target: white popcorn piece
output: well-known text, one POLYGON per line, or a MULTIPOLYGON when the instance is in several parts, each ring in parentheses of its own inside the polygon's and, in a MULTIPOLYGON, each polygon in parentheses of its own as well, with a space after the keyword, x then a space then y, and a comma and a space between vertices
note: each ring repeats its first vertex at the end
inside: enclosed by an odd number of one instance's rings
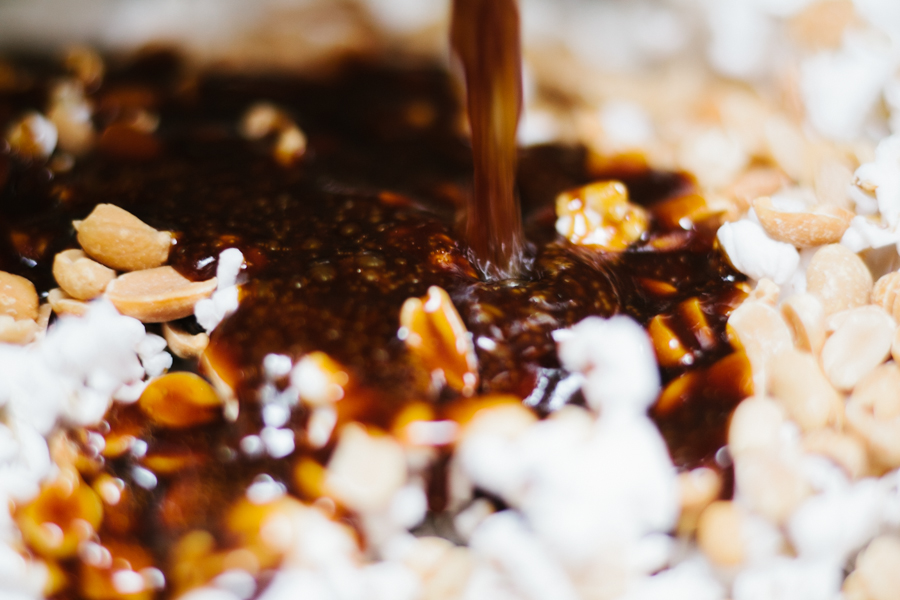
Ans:
POLYGON ((475 531, 470 542, 470 547, 476 554, 499 565, 510 585, 514 587, 520 597, 530 600, 578 600, 578 595, 566 573, 528 529, 522 519, 512 511, 504 511, 487 518, 475 531))
POLYGON ((857 215, 851 221, 850 226, 841 238, 840 243, 854 252, 858 253, 870 248, 879 248, 895 244, 900 244, 900 233, 894 228, 882 226, 863 216, 857 215))
POLYGON ((609 101, 599 111, 599 119, 604 138, 605 145, 611 148, 625 150, 646 147, 652 140, 654 136, 654 128, 651 118, 643 108, 635 103, 623 101, 609 101))
POLYGON ((236 311, 239 305, 239 292, 236 282, 237 276, 244 263, 243 255, 237 248, 229 248, 220 253, 217 269, 217 288, 211 297, 200 300, 194 307, 194 315, 200 325, 208 332, 214 330, 224 318, 236 311))
POLYGON ((801 557, 831 561, 841 564, 854 552, 860 549, 879 533, 886 500, 883 488, 873 479, 864 479, 843 490, 834 490, 814 496, 798 508, 788 523, 788 529, 792 543, 801 557))
POLYGON ((779 285, 787 283, 796 271, 800 261, 800 256, 796 248, 789 244, 773 240, 767 236, 761 226, 746 219, 731 223, 726 223, 718 230, 717 237, 732 265, 740 272, 755 280, 767 278, 779 285))
POLYGON ((584 389, 585 396, 592 409, 606 412, 624 410, 636 414, 642 414, 656 398, 659 391, 659 379, 653 347, 645 331, 629 317, 617 316, 609 319, 594 317, 587 318, 570 329, 554 332, 554 338, 558 344, 560 360, 567 370, 584 372, 586 378, 584 389))
POLYGON ((295 448, 294 432, 290 429, 280 429, 276 427, 267 426, 263 428, 260 433, 260 437, 269 455, 274 458, 282 458, 292 453, 295 448))
POLYGON ((254 576, 242 569, 229 569, 216 576, 211 582, 213 586, 220 590, 231 593, 240 600, 247 600, 253 596, 256 591, 256 580, 254 576))
POLYGON ((842 565, 833 562, 779 557, 772 561, 750 567, 739 572, 734 581, 732 595, 733 600, 834 600, 838 597, 842 576, 842 565))
POLYGON ((265 377, 271 381, 285 376, 289 374, 293 366, 293 362, 289 356, 277 354, 267 354, 263 361, 263 366, 265 377))
POLYGON ((875 196, 879 212, 888 225, 894 230, 900 221, 900 136, 895 135, 882 140, 876 148, 875 161, 860 166, 855 174, 859 186, 865 189, 874 189, 875 196))
POLYGON ((810 122, 821 133, 833 139, 847 141, 854 139, 861 133, 866 120, 880 99, 882 90, 892 70, 891 62, 885 48, 871 36, 856 35, 849 31, 845 38, 843 47, 836 51, 826 51, 818 53, 803 61, 801 66, 800 87, 810 122))
POLYGON ((237 285, 237 277, 239 273, 244 266, 244 257, 240 250, 236 248, 229 248, 224 250, 220 254, 216 272, 217 282, 220 289, 228 288, 237 285))

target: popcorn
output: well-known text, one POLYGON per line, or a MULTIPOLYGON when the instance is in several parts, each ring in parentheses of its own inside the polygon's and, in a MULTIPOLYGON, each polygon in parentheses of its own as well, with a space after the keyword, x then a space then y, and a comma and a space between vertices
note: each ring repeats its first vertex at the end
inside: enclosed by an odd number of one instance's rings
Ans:
POLYGON ((730 262, 739 271, 756 280, 767 278, 780 285, 789 281, 799 265, 800 257, 796 249, 790 244, 775 241, 767 236, 761 226, 748 220, 743 220, 733 223, 726 223, 719 229, 717 237, 730 262))

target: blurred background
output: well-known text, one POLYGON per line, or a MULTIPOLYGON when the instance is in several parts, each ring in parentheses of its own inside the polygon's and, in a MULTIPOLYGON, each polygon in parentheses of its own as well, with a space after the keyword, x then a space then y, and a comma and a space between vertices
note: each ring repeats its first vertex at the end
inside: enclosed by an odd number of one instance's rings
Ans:
MULTIPOLYGON (((520 0, 525 51, 528 109, 522 135, 525 142, 543 141, 603 129, 608 144, 647 146, 649 139, 684 139, 680 120, 709 120, 701 98, 717 93, 713 81, 727 82, 734 94, 748 88, 768 106, 777 107, 805 135, 810 134, 841 143, 873 142, 900 129, 900 3, 896 0, 520 0), (594 113, 586 122, 578 115, 558 119, 560 110, 575 106, 594 113)), ((301 69, 344 53, 386 53, 398 57, 422 56, 448 62, 447 23, 449 0, 111 0, 0 0, 0 52, 26 48, 57 52, 75 43, 86 43, 109 53, 159 42, 176 44, 202 63, 255 68, 262 65, 301 69)), ((660 153, 649 147, 650 155, 666 163, 678 162, 677 149, 660 153)), ((741 121, 755 122, 746 109, 741 121)), ((719 113, 714 120, 729 119, 719 113)))

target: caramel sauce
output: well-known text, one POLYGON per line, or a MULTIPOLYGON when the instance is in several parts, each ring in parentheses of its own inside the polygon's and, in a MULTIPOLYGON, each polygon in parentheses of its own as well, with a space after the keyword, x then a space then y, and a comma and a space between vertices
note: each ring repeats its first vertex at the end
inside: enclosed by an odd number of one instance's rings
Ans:
POLYGON ((477 267, 491 278, 515 277, 523 273, 525 266, 522 228, 518 200, 515 194, 515 180, 517 155, 516 134, 522 103, 522 84, 519 18, 516 0, 453 0, 451 43, 464 68, 474 168, 473 191, 467 203, 466 226, 466 239, 477 267))
MULTIPOLYGON (((747 391, 749 366, 724 335, 727 316, 743 297, 741 279, 715 248, 716 217, 674 225, 666 217, 673 202, 696 189, 689 175, 660 172, 629 163, 601 168, 582 147, 543 146, 520 151, 518 175, 525 238, 533 248, 533 266, 518 279, 481 279, 454 227, 454 210, 472 184, 473 156, 454 128, 459 111, 448 75, 436 68, 400 70, 369 64, 348 64, 326 80, 280 75, 207 74, 187 80, 173 58, 154 56, 115 71, 95 94, 99 131, 115 125, 126 108, 121 98, 140 98, 161 116, 153 138, 159 153, 111 151, 103 145, 62 174, 23 161, 0 147, 0 269, 25 275, 43 292, 55 286, 50 271, 54 253, 76 245, 71 223, 103 201, 118 204, 153 226, 178 235, 169 262, 191 280, 212 277, 220 250, 237 246, 247 258, 240 308, 215 331, 207 354, 234 382, 241 409, 235 423, 221 418, 179 430, 152 424, 137 405, 115 405, 97 430, 111 442, 127 434, 147 442, 146 453, 97 457, 96 470, 82 474, 91 482, 104 473, 126 482, 121 502, 107 508, 99 533, 101 543, 141 545, 171 582, 178 578, 177 540, 192 530, 208 530, 222 550, 238 543, 225 525, 226 513, 257 475, 268 474, 301 499, 313 500, 292 474, 300 458, 324 465, 334 446, 314 450, 302 441, 308 413, 296 407, 287 426, 298 432, 298 448, 286 459, 246 456, 239 441, 263 428, 259 399, 262 359, 271 352, 295 358, 319 349, 348 369, 353 386, 338 406, 340 422, 358 420, 387 429, 402 407, 425 400, 441 418, 458 399, 446 391, 438 396, 397 335, 399 310, 406 298, 423 296, 432 284, 446 289, 476 342, 482 392, 518 394, 543 415, 566 402, 580 402, 580 392, 561 392, 564 377, 550 333, 592 315, 629 314, 643 324, 662 314, 690 352, 689 362, 661 369, 664 386, 688 378, 653 414, 679 468, 715 464, 731 410, 747 391), (622 254, 609 254, 571 244, 554 232, 554 199, 560 191, 609 177, 624 181, 633 201, 647 207, 652 217, 651 230, 622 254), (307 156, 289 169, 276 163, 266 140, 251 142, 239 137, 236 126, 247 107, 264 98, 287 110, 308 136, 307 156), (156 472, 159 483, 151 490, 132 481, 136 465, 156 472), (409 106, 430 107, 431 120, 410 119, 409 106), (706 328, 700 338, 690 319, 702 313, 706 328)), ((0 93, 0 129, 22 110, 42 107, 49 67, 38 67, 28 90, 0 93)), ((432 511, 439 512, 445 503, 445 475, 439 463, 431 475, 432 511)), ((73 584, 56 596, 78 599, 79 559, 60 563, 73 584)), ((197 363, 179 360, 175 369, 197 371, 197 363)))

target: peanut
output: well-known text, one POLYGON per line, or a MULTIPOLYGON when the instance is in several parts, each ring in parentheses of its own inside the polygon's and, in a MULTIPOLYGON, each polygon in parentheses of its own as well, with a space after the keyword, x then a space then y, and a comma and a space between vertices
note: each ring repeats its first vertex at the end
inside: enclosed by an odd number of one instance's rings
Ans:
POLYGON ((761 391, 766 389, 767 367, 770 357, 793 346, 790 330, 777 310, 769 304, 758 301, 745 302, 731 314, 728 320, 729 336, 735 344, 743 348, 752 366, 755 389, 761 391))
POLYGON ((785 412, 781 405, 771 398, 763 396, 756 396, 744 400, 739 404, 732 415, 728 431, 728 450, 734 458, 750 450, 769 450, 778 448, 780 444, 782 426, 786 420, 785 412))
POLYGON ((900 414, 898 380, 898 367, 894 364, 888 364, 874 370, 857 385, 849 399, 846 408, 846 418, 850 429, 860 435, 866 443, 871 453, 871 457, 880 467, 893 468, 900 466, 900 414))
POLYGON ((791 418, 806 432, 837 423, 841 420, 842 399, 828 381, 820 368, 816 359, 811 354, 793 349, 789 349, 772 357, 768 366, 769 372, 769 391, 785 408, 791 418))
POLYGON ((866 306, 850 310, 839 326, 823 346, 821 359, 823 368, 831 383, 839 390, 849 391, 867 374, 888 358, 896 325, 891 317, 880 307, 872 306, 866 306))
POLYGON ((900 271, 896 271, 887 274, 878 279, 873 288, 872 295, 872 302, 877 305, 885 309, 896 321, 900 321, 900 271))
POLYGON ((810 294, 803 293, 790 296, 781 306, 781 313, 791 330, 795 347, 800 350, 806 351, 818 356, 825 342, 825 313, 823 304, 817 297, 810 294))
POLYGON ((870 407, 875 418, 881 420, 889 420, 900 416, 900 368, 894 361, 879 366, 864 377, 854 388, 850 398, 850 402, 858 402, 870 407))
POLYGON ((868 268, 859 256, 840 244, 833 244, 822 247, 815 253, 807 270, 807 291, 822 300, 826 316, 842 310, 862 306, 868 303, 873 286, 872 276, 868 268))
POLYGON ((697 543, 701 550, 713 563, 723 566, 733 566, 741 564, 745 558, 743 531, 745 517, 738 507, 732 502, 726 501, 715 501, 704 510, 699 519, 697 534, 697 543))
POLYGON ((163 322, 175 320, 191 315, 195 305, 198 301, 211 295, 216 288, 216 278, 199 282, 191 282, 171 267, 167 266, 127 273, 110 282, 106 290, 106 296, 123 315, 134 317, 146 323, 163 322))
POLYGON ((166 262, 172 242, 172 234, 168 232, 160 232, 146 224, 130 213, 116 206, 108 204, 99 204, 85 220, 74 222, 78 241, 86 253, 104 265, 120 271, 134 271, 158 267, 166 262))
POLYGON ((807 452, 818 454, 827 457, 844 470, 849 477, 856 479, 865 476, 869 473, 869 461, 866 447, 863 441, 855 435, 839 432, 829 429, 821 429, 805 434, 802 441, 803 449, 807 452))
POLYGON ((87 311, 88 307, 87 303, 73 298, 58 287, 49 291, 48 302, 54 312, 59 315, 64 315, 83 316, 87 311))
POLYGON ((205 333, 201 333, 192 335, 170 323, 164 323, 162 327, 163 335, 167 343, 170 350, 177 356, 181 358, 195 358, 200 356, 209 344, 209 336, 205 333))
POLYGON ((38 315, 38 296, 34 285, 28 280, 23 277, 0 271, 0 315, 7 315, 17 320, 29 319, 34 321, 38 315))
POLYGON ((354 511, 369 512, 381 510, 387 507, 393 495, 404 484, 406 477, 406 464, 402 447, 389 436, 377 433, 371 434, 355 422, 342 428, 337 448, 329 461, 325 485, 332 495, 354 511))
POLYGON ((874 539, 865 550, 857 557, 856 568, 853 574, 857 584, 865 590, 865 600, 895 600, 900 589, 900 539, 896 535, 886 534, 874 539))
POLYGON ((11 317, 7 315, 0 315, 0 342, 23 345, 32 341, 37 333, 39 329, 37 322, 29 319, 19 320, 15 320, 11 317))
POLYGON ((721 492, 722 484, 721 476, 712 469, 701 467, 693 470, 680 473, 678 479, 681 510, 678 526, 678 532, 682 535, 690 534, 697 528, 700 515, 709 504, 716 500, 721 492))
POLYGON ((87 257, 82 250, 65 250, 56 255, 53 265, 53 274, 60 287, 73 298, 80 300, 91 300, 102 294, 106 287, 115 277, 115 271, 106 267, 87 257))
POLYGON ((794 212, 779 209, 769 197, 761 197, 753 201, 753 207, 763 228, 771 238, 802 248, 838 243, 850 224, 853 213, 842 208, 823 206, 810 211, 794 212))
POLYGON ((775 523, 783 523, 809 494, 811 490, 794 463, 787 461, 778 451, 762 450, 747 452, 735 460, 735 479, 737 492, 742 501, 749 509, 775 523))

